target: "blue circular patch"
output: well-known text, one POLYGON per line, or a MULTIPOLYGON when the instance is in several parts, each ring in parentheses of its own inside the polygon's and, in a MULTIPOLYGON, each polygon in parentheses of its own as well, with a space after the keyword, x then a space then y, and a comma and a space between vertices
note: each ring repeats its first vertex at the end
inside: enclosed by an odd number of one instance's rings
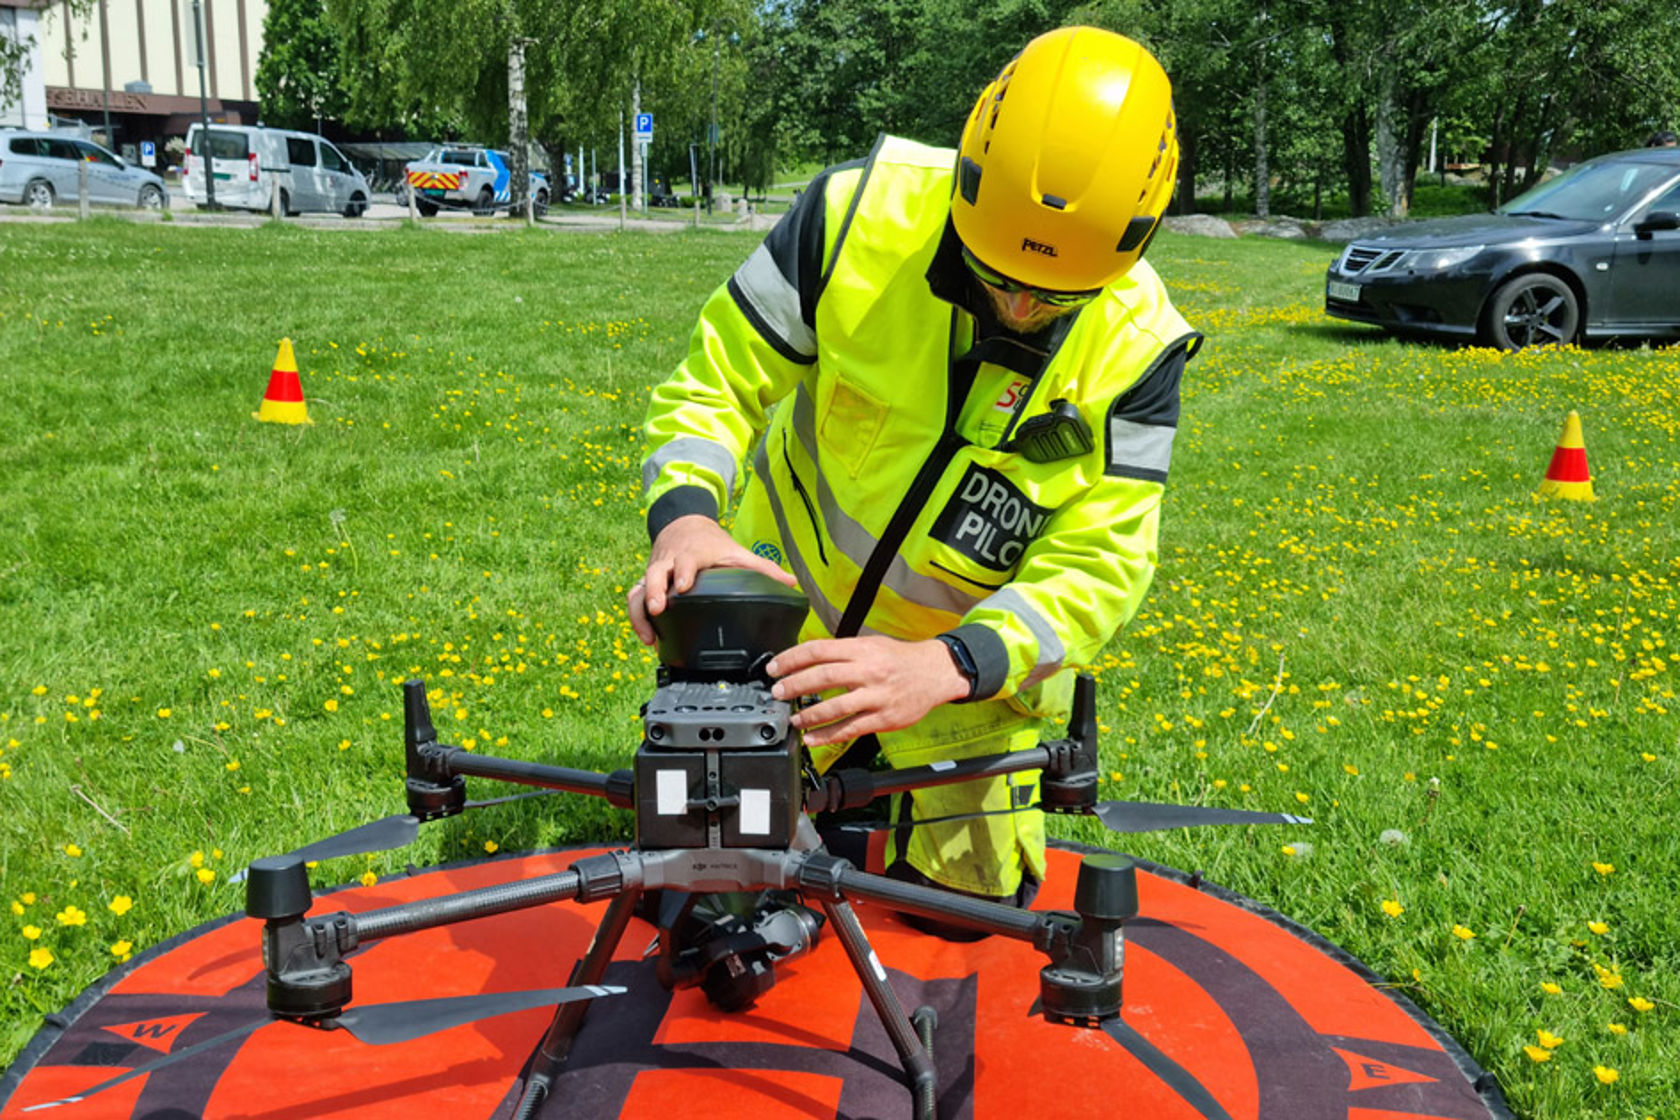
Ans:
POLYGON ((753 544, 751 550, 755 555, 768 559, 774 563, 781 564, 783 559, 781 551, 777 545, 767 541, 758 541, 753 544))

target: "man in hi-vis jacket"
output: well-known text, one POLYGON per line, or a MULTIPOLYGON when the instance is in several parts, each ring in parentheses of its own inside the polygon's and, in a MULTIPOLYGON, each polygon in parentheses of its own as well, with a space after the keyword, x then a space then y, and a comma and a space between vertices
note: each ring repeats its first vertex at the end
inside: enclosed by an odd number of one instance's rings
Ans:
MULTIPOLYGON (((867 159, 827 169, 703 309, 685 361, 651 396, 643 473, 651 552, 644 579, 629 592, 629 614, 644 643, 672 593, 689 590, 697 571, 720 566, 756 569, 802 589, 812 606, 800 642, 770 662, 776 697, 824 696, 794 717, 819 769, 878 749, 895 768, 1030 747, 1068 710, 1074 666, 1093 660, 1139 605, 1154 572, 1159 512, 1179 410, 1179 376, 1199 342, 1142 256, 1173 193, 1178 153, 1169 81, 1156 60, 1136 42, 1084 26, 1037 37, 984 89, 954 151, 883 136, 867 159), (718 521, 745 476, 729 532, 718 521)), ((1030 901, 1045 866, 1036 772, 978 780, 894 797, 889 874, 1021 905, 1030 901)))

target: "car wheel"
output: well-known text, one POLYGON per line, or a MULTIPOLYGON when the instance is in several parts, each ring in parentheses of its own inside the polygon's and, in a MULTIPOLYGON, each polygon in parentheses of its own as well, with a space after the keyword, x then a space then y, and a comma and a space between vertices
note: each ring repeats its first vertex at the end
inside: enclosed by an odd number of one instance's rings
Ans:
POLYGON ((361 217, 365 213, 368 204, 366 198, 358 193, 349 200, 343 212, 344 217, 353 219, 361 217))
POLYGON ((138 198, 138 205, 142 210, 160 211, 166 207, 165 197, 161 189, 154 185, 149 184, 141 188, 138 198))
POLYGON ((421 199, 416 199, 416 209, 420 216, 424 218, 430 218, 435 216, 438 212, 438 204, 421 199))
POLYGON ((55 198, 51 184, 45 180, 37 179, 29 182, 26 186, 23 193, 23 201, 32 208, 38 210, 50 210, 54 204, 55 198))
POLYGON ((539 218, 545 216, 549 205, 549 196, 548 192, 539 190, 536 194, 534 199, 533 208, 534 215, 539 218))
POLYGON ((1533 346, 1566 345, 1574 339, 1579 326, 1579 304, 1572 289, 1565 281, 1548 273, 1529 273, 1508 280, 1495 291, 1486 308, 1483 332, 1487 343, 1501 349, 1514 351, 1533 346))
POLYGON ((483 187, 479 193, 473 204, 472 211, 476 216, 490 216, 494 210, 494 202, 493 195, 489 187, 483 187))

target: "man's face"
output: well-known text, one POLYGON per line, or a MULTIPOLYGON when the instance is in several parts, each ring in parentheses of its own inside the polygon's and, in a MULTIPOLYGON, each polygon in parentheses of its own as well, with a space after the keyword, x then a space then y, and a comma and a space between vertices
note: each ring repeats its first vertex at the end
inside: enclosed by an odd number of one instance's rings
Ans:
POLYGON ((1042 329, 1058 318, 1075 311, 1078 307, 1058 306, 1044 303, 1027 291, 1007 292, 982 281, 980 285, 1001 324, 1011 331, 1022 334, 1030 334, 1042 329))

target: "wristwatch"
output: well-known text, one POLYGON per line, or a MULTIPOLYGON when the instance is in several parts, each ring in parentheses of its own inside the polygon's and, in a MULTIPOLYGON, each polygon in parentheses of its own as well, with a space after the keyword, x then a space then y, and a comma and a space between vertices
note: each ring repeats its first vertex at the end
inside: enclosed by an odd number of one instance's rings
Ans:
POLYGON ((955 702, 964 703, 975 700, 978 681, 978 669, 973 657, 963 640, 955 635, 947 633, 937 635, 937 640, 946 646, 957 669, 967 682, 969 687, 968 695, 955 702))

